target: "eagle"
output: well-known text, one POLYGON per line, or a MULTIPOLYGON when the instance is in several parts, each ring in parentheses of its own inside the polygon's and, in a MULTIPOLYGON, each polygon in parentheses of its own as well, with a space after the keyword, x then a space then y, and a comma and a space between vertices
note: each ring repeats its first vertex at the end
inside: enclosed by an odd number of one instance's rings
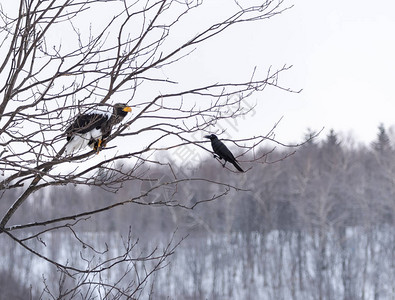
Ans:
POLYGON ((122 121, 129 111, 130 113, 132 108, 122 103, 113 104, 113 113, 99 109, 93 109, 89 110, 84 113, 77 116, 72 124, 65 130, 67 142, 65 150, 67 154, 69 154, 82 149, 88 146, 95 150, 98 154, 106 145, 106 140, 111 133, 112 127, 122 121))

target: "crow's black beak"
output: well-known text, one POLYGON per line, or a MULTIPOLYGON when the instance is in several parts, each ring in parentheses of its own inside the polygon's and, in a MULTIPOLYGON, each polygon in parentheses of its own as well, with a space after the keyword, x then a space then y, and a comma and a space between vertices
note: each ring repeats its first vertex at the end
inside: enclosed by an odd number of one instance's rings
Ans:
POLYGON ((210 139, 212 137, 209 135, 205 135, 204 138, 206 138, 210 139))

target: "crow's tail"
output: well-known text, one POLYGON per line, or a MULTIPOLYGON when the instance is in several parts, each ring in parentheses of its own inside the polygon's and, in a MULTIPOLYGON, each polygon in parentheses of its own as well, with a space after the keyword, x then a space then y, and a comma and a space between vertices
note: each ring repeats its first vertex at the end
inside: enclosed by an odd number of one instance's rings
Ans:
POLYGON ((236 161, 232 161, 231 163, 233 164, 238 171, 243 172, 245 171, 240 167, 236 161))

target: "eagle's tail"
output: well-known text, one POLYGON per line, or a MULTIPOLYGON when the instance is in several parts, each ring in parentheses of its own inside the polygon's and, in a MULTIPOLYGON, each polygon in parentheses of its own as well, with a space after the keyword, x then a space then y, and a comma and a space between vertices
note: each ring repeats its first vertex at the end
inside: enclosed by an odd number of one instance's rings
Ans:
POLYGON ((66 154, 70 154, 84 148, 88 145, 89 141, 85 136, 78 134, 76 134, 67 142, 65 150, 66 154))

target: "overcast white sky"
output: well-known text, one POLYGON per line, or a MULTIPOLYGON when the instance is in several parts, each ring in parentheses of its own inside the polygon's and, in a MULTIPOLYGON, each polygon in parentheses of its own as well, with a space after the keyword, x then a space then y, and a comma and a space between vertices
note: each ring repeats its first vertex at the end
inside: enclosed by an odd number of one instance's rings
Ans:
MULTIPOLYGON (((323 139, 331 128, 346 135, 351 132, 357 141, 368 143, 376 137, 378 125, 382 122, 387 128, 395 124, 395 0, 336 0, 328 1, 306 0, 286 0, 284 5, 294 5, 293 8, 269 20, 237 26, 222 33, 209 42, 198 46, 197 50, 178 64, 174 73, 169 70, 163 70, 166 76, 181 83, 190 80, 195 84, 201 78, 207 81, 214 82, 248 78, 256 65, 261 75, 270 66, 278 68, 285 64, 294 65, 292 69, 280 77, 280 84, 297 90, 304 89, 300 94, 295 94, 269 90, 261 95, 252 96, 252 100, 260 103, 253 118, 241 124, 238 131, 229 132, 237 138, 242 138, 246 130, 259 134, 265 133, 283 116, 282 122, 276 132, 276 138, 284 142, 295 142, 301 140, 309 127, 315 130, 325 129, 321 135, 323 139)), ((228 15, 227 10, 228 5, 235 5, 233 0, 209 0, 204 3, 205 14, 198 10, 187 16, 191 25, 203 28, 202 23, 223 19, 228 15)), ((187 26, 183 26, 177 36, 186 37, 194 32, 187 26)))
POLYGON ((395 93, 394 89, 395 77, 395 1, 340 0, 326 1, 303 0, 297 2, 294 8, 279 18, 278 21, 284 20, 284 27, 279 27, 280 35, 288 32, 289 39, 282 41, 280 47, 285 49, 281 55, 285 61, 294 65, 292 73, 296 78, 296 86, 301 85, 303 92, 297 96, 289 95, 280 106, 284 108, 284 128, 293 128, 289 137, 286 129, 284 133, 287 140, 308 126, 317 129, 323 126, 328 130, 333 127, 336 131, 352 132, 357 140, 368 142, 376 137, 378 123, 383 122, 385 126, 392 126, 395 122, 395 93), (291 105, 288 102, 298 102, 291 105))
MULTIPOLYGON (((285 116, 275 136, 280 140, 289 142, 301 140, 308 127, 318 130, 325 127, 322 137, 332 128, 347 135, 351 132, 357 141, 368 143, 376 137, 378 125, 382 122, 387 128, 395 124, 395 0, 370 1, 366 0, 334 0, 330 1, 298 0, 292 9, 268 21, 249 26, 242 26, 217 38, 218 47, 226 45, 226 51, 213 55, 213 44, 215 49, 215 42, 201 48, 197 53, 199 60, 199 68, 203 68, 206 75, 215 77, 214 65, 222 74, 233 73, 248 74, 254 65, 265 68, 270 65, 279 67, 285 63, 294 66, 280 81, 283 85, 296 89, 304 89, 300 94, 290 94, 283 92, 268 92, 264 94, 257 112, 260 117, 252 120, 265 130, 281 117, 285 116), (235 35, 240 39, 234 40, 235 35)), ((247 123, 242 131, 257 127, 247 123)))
POLYGON ((288 50, 284 56, 289 55, 288 62, 292 62, 296 76, 303 78, 300 82, 304 91, 294 99, 300 103, 291 109, 284 106, 285 125, 290 123, 294 129, 302 129, 306 126, 317 128, 323 126, 341 131, 347 131, 351 130, 358 140, 369 141, 375 138, 378 124, 382 122, 387 126, 395 125, 395 94, 394 90, 395 72, 395 1, 387 0, 380 1, 354 0, 340 1, 342 0, 328 1, 301 0, 297 2, 294 8, 280 18, 287 19, 285 30, 292 32, 291 39, 283 44, 288 50))

